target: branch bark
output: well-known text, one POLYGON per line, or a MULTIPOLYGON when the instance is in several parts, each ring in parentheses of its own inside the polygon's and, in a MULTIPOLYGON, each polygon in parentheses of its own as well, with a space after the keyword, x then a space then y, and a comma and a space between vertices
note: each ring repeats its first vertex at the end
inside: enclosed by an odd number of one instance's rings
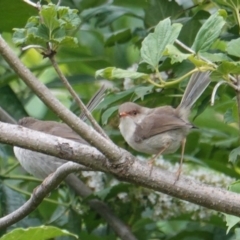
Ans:
POLYGON ((38 132, 18 126, 13 125, 0 122, 0 142, 6 143, 38 151, 76 162, 95 169, 105 171, 114 174, 119 179, 155 190, 208 208, 225 213, 231 214, 240 217, 240 195, 229 191, 199 183, 181 175, 180 179, 174 185, 175 178, 175 174, 165 170, 155 167, 153 169, 151 177, 149 174, 151 167, 147 163, 137 160, 137 158, 132 157, 133 162, 126 168, 121 171, 117 168, 109 167, 107 159, 103 154, 93 147, 79 144, 75 142, 57 137, 38 132))

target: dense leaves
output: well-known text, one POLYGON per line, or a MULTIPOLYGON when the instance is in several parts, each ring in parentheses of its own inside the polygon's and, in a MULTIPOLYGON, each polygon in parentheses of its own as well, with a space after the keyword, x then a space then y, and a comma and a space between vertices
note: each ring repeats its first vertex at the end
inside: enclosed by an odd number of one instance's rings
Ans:
MULTIPOLYGON (((238 1, 226 1, 220 0, 204 1, 198 5, 195 1, 181 0, 176 2, 163 0, 137 1, 118 0, 107 3, 101 0, 77 0, 75 1, 61 1, 62 6, 44 3, 39 12, 33 7, 20 1, 10 4, 6 1, 0 2, 0 29, 3 36, 33 73, 52 90, 53 94, 72 110, 79 113, 76 104, 65 89, 47 59, 43 59, 40 53, 32 48, 46 52, 50 49, 56 51, 56 58, 60 67, 79 96, 86 103, 102 83, 109 85, 109 90, 103 102, 98 107, 94 115, 114 142, 144 159, 150 157, 135 152, 125 143, 118 130, 117 107, 125 101, 135 101, 142 105, 150 107, 169 105, 176 107, 179 103, 186 84, 186 80, 195 70, 212 71, 213 82, 196 104, 191 115, 197 128, 189 135, 186 148, 184 173, 202 182, 225 188, 229 187, 233 191, 238 192, 238 183, 233 183, 239 176, 239 161, 240 157, 238 119, 239 108, 236 103, 236 92, 227 83, 231 81, 228 74, 239 74, 239 15, 238 1), (216 84, 221 81, 226 81, 216 90, 214 106, 210 106, 210 97, 216 84), (25 47, 26 51, 20 51, 20 47, 25 47)), ((227 226, 223 215, 131 184, 119 183, 114 177, 102 173, 82 172, 79 177, 95 192, 87 199, 77 198, 64 184, 55 190, 29 217, 11 228, 22 227, 8 234, 18 234, 26 228, 25 234, 33 235, 42 231, 48 236, 40 239, 52 238, 63 234, 68 235, 63 239, 75 239, 65 229, 83 239, 118 239, 114 233, 102 218, 87 205, 87 200, 94 198, 100 199, 107 203, 118 217, 123 220, 140 240, 153 239, 238 239, 240 232, 236 225, 240 219, 230 216, 226 216, 227 226), (50 224, 58 228, 44 226, 50 224)), ((28 115, 47 120, 59 120, 56 116, 42 104, 0 57, 0 106, 16 119, 28 115)), ((25 173, 16 163, 11 147, 0 144, 1 176, 1 186, 0 190, 2 215, 11 212, 28 197, 39 182, 33 178, 26 178, 25 173)), ((170 171, 175 171, 173 164, 179 161, 180 151, 161 159, 156 163, 170 171)), ((10 232, 10 228, 2 232, 10 232)))

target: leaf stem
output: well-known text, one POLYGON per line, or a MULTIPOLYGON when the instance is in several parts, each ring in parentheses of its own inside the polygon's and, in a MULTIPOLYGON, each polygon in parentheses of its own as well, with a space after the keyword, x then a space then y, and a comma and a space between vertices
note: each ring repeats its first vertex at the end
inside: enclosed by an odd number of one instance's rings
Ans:
MULTIPOLYGON (((175 43, 178 45, 189 52, 193 54, 195 54, 197 53, 183 43, 177 39, 176 38, 175 43)), ((201 60, 202 59, 204 61, 205 61, 210 64, 213 65, 214 68, 218 68, 216 67, 218 66, 209 60, 201 56, 199 56, 201 60)), ((228 76, 230 80, 234 83, 237 83, 237 79, 233 77, 233 76, 229 74, 228 76)))
POLYGON ((12 171, 13 170, 21 164, 18 162, 16 162, 13 166, 7 169, 4 173, 0 175, 0 178, 6 178, 6 175, 12 171))
MULTIPOLYGON (((9 184, 5 182, 5 185, 11 189, 18 192, 23 194, 27 196, 31 196, 32 194, 28 192, 18 188, 9 184)), ((67 207, 69 206, 69 204, 56 201, 48 198, 44 198, 43 201, 44 201, 58 205, 61 205, 67 207)))

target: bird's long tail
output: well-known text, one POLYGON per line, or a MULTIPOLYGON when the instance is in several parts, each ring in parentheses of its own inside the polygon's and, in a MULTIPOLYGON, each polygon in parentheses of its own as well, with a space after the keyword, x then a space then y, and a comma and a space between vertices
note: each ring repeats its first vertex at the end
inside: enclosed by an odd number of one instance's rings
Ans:
MULTIPOLYGON (((105 95, 105 93, 107 89, 108 88, 104 85, 101 86, 101 87, 94 95, 89 101, 86 106, 91 113, 100 103, 103 99, 105 95)), ((86 121, 87 118, 85 114, 82 112, 79 117, 84 121, 86 121)))
POLYGON ((179 110, 181 115, 188 117, 188 115, 190 111, 191 108, 201 95, 208 86, 210 83, 210 79, 209 77, 210 73, 209 71, 207 72, 198 72, 192 75, 186 88, 180 104, 179 105, 177 109, 179 110))

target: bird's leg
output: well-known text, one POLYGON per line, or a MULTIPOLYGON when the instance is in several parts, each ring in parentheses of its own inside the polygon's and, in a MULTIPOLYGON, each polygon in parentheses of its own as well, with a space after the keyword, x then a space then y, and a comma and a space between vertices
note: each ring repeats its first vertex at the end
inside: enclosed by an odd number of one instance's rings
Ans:
POLYGON ((165 146, 154 156, 150 159, 148 163, 151 167, 149 176, 151 176, 153 168, 153 164, 154 164, 156 159, 170 146, 170 142, 165 145, 167 146, 165 146))
POLYGON ((185 137, 182 141, 181 146, 181 152, 180 165, 176 173, 176 178, 174 182, 174 184, 177 182, 180 176, 182 168, 183 161, 185 149, 186 142, 186 138, 185 137))

